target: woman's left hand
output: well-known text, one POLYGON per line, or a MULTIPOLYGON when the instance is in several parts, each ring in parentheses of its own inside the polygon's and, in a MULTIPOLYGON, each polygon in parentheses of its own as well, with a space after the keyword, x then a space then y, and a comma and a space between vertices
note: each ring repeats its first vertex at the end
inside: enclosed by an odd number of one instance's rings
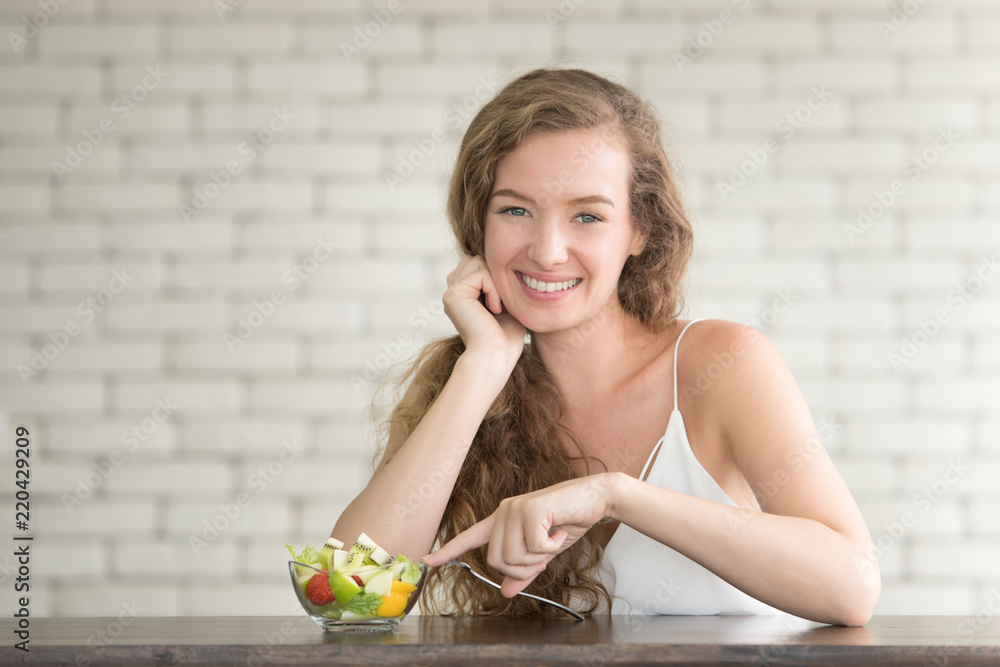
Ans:
POLYGON ((504 499, 493 514, 460 533, 436 551, 422 559, 432 566, 440 565, 488 542, 487 563, 505 575, 500 592, 506 597, 512 597, 528 586, 545 568, 550 561, 573 544, 597 522, 610 516, 612 507, 611 494, 613 474, 601 473, 559 483, 530 493, 504 499))

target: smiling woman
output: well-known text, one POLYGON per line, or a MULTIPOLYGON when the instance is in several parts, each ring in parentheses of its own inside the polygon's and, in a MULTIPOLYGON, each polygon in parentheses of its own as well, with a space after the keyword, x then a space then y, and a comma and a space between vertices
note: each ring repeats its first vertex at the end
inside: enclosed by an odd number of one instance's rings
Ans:
POLYGON ((584 70, 541 68, 514 79, 480 110, 465 133, 450 186, 447 212, 462 254, 441 301, 458 334, 427 345, 397 383, 411 383, 387 423, 385 448, 369 485, 340 516, 332 535, 347 543, 364 530, 389 550, 417 558, 441 544, 426 560, 435 567, 455 558, 503 584, 498 593, 453 568, 433 569, 428 578, 425 611, 508 615, 560 613, 516 593, 525 589, 585 613, 788 613, 823 622, 861 625, 870 617, 881 587, 868 530, 849 491, 825 452, 799 388, 777 350, 755 329, 723 320, 681 321, 681 282, 692 250, 692 231, 662 144, 656 111, 627 88, 584 70), (717 363, 726 354, 725 368, 705 384, 699 371, 717 363), (422 500, 417 512, 407 502, 415 494, 422 500))

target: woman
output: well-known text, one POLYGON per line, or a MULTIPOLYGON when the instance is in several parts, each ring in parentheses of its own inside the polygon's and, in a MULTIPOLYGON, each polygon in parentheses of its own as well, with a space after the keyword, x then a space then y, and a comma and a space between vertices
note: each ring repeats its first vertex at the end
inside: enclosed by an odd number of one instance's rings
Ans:
POLYGON ((423 602, 437 612, 433 591, 443 592, 453 611, 487 614, 562 613, 515 594, 524 589, 575 607, 583 613, 787 613, 821 622, 859 626, 869 620, 880 592, 880 579, 868 530, 849 491, 823 449, 801 392, 775 347, 754 328, 723 320, 680 321, 680 284, 691 252, 692 232, 662 145, 656 112, 626 88, 583 70, 541 68, 515 79, 479 111, 463 138, 449 193, 448 214, 463 257, 448 277, 442 305, 460 335, 428 344, 399 383, 413 379, 389 420, 388 442, 370 483, 342 514, 332 533, 344 542, 364 531, 387 549, 418 558, 440 544, 425 560, 435 566, 456 558, 503 582, 500 594, 452 568, 432 569, 423 602), (705 375, 712 364, 725 371, 705 375))

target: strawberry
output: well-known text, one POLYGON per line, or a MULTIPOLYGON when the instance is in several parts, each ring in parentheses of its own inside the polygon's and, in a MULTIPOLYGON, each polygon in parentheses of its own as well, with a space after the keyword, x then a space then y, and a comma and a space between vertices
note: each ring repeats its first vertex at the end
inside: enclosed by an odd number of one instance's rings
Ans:
POLYGON ((353 579, 357 584, 359 587, 363 589, 365 584, 359 575, 351 575, 353 579))
POLYGON ((319 606, 334 602, 336 598, 330 590, 329 579, 328 575, 319 573, 310 578, 306 588, 306 595, 312 604, 319 606))

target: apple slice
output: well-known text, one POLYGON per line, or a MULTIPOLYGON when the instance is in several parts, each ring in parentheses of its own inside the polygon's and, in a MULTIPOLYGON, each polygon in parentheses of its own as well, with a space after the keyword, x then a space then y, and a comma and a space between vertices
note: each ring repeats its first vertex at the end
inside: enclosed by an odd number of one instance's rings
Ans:
POLYGON ((390 592, 393 580, 393 573, 392 568, 384 569, 373 576, 367 581, 364 588, 365 592, 382 596, 387 596, 390 592))

